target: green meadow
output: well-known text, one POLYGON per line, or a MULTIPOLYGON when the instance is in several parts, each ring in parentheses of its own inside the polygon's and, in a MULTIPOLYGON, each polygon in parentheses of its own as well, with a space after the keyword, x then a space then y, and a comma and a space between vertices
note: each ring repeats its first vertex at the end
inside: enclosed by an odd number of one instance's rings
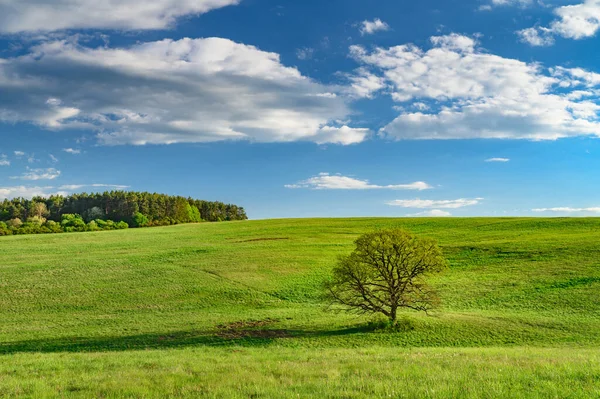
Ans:
POLYGON ((275 220, 195 224, 153 228, 70 234, 11 236, 0 238, 0 397, 89 397, 326 398, 471 398, 488 397, 579 398, 600 397, 600 219, 528 219, 512 218, 428 219, 392 219, 387 218, 275 220), (384 227, 402 227, 418 235, 437 239, 451 265, 447 271, 431 279, 443 303, 430 315, 404 311, 398 331, 380 330, 377 317, 359 316, 334 310, 322 301, 322 283, 329 275, 338 255, 350 253, 359 234, 384 227))

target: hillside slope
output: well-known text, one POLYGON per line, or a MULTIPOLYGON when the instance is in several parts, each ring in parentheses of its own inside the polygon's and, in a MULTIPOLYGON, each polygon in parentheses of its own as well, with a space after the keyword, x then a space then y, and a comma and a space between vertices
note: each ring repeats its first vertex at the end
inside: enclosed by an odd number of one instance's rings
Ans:
MULTIPOLYGON (((107 396, 168 394, 197 396, 199 391, 189 390, 204 378, 179 377, 162 387, 148 387, 150 379, 173 374, 177 357, 197 373, 209 370, 211 356, 236 371, 236 362, 245 361, 249 393, 271 395, 260 390, 273 382, 271 377, 259 383, 286 361, 303 363, 292 367, 300 373, 287 375, 291 393, 334 392, 327 382, 310 373, 324 372, 326 365, 310 364, 312 356, 323 357, 332 368, 333 385, 350 370, 371 373, 363 368, 391 362, 404 369, 404 378, 421 370, 423 378, 433 378, 446 393, 469 396, 478 393, 460 390, 460 370, 473 375, 473 366, 488 359, 492 370, 497 361, 499 374, 480 375, 499 389, 507 369, 513 378, 533 378, 550 365, 557 364, 539 394, 579 387, 582 395, 594 392, 600 384, 600 326, 600 220, 596 219, 319 219, 258 221, 174 226, 139 230, 36 236, 12 236, 0 240, 0 356, 13 366, 0 368, 0 394, 52 395, 59 391, 86 397, 103 389, 107 396), (450 261, 451 269, 434 280, 442 299, 443 307, 430 316, 409 312, 403 317, 405 331, 394 333, 371 331, 365 318, 327 311, 320 299, 321 286, 339 254, 349 253, 358 234, 377 228, 394 226, 437 239, 450 261), (435 380, 436 358, 457 368, 457 378, 435 380), (138 383, 109 385, 110 373, 93 362, 99 362, 138 383), (423 367, 406 370, 402 363, 414 361, 414 353, 423 353, 423 367), (72 377, 88 381, 71 392, 67 389, 72 377), (146 359, 155 365, 143 372, 135 368, 146 359), (312 391, 293 381, 314 384, 312 391), (31 369, 42 370, 40 375, 29 375, 31 369), (254 356, 263 366, 251 363, 254 356)), ((370 397, 356 385, 345 397, 370 397)), ((222 395, 233 396, 231 384, 224 384, 222 395)), ((365 387, 376 382, 362 376, 365 387)), ((422 397, 421 386, 410 392, 422 397)), ((374 386, 373 395, 387 395, 374 386)), ((398 390, 406 381, 396 380, 398 390)), ((215 386, 203 393, 213 395, 215 386)))

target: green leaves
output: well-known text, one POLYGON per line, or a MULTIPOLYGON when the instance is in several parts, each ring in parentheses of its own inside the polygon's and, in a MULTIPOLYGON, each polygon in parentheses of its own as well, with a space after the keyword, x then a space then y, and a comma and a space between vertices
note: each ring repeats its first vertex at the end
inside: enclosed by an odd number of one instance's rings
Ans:
POLYGON ((337 266, 333 269, 333 279, 327 286, 331 301, 341 304, 352 311, 363 313, 382 313, 395 322, 399 308, 409 308, 414 310, 429 311, 437 302, 437 297, 433 291, 426 283, 424 277, 432 273, 440 272, 448 266, 441 250, 433 240, 417 238, 402 229, 387 229, 364 234, 355 241, 356 249, 348 256, 339 258, 337 266))

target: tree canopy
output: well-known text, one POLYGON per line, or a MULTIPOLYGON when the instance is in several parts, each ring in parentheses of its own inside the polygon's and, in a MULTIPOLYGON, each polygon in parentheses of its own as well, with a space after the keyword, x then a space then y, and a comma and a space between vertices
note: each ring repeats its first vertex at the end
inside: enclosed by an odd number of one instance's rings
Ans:
POLYGON ((67 231, 81 231, 119 228, 167 225, 183 223, 231 221, 248 219, 243 207, 236 205, 154 193, 139 192, 112 191, 101 193, 85 193, 66 196, 35 197, 31 199, 17 198, 0 202, 0 235, 38 233, 49 233, 67 231))
POLYGON ((327 285, 327 291, 332 301, 345 307, 349 310, 364 313, 383 313, 392 323, 396 323, 398 310, 404 308, 420 311, 429 311, 437 302, 435 293, 425 281, 428 275, 441 271, 448 265, 441 250, 433 240, 418 238, 401 229, 387 229, 364 234, 355 241, 356 248, 349 256, 340 257, 333 271, 333 278, 327 285))

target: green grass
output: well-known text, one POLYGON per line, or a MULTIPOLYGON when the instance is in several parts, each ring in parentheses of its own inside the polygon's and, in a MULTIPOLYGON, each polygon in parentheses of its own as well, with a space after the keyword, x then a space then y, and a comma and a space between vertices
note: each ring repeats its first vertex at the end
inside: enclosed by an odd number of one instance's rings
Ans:
POLYGON ((0 396, 31 397, 315 397, 367 398, 374 397, 600 397, 600 219, 475 219, 330 219, 276 220, 190 225, 123 231, 36 236, 15 236, 0 238, 0 396), (437 239, 451 263, 450 270, 432 280, 442 299, 442 307, 429 316, 410 312, 403 315, 401 332, 373 331, 369 318, 327 311, 320 299, 322 281, 328 276, 337 256, 352 251, 353 240, 361 233, 382 227, 403 227, 415 233, 437 239))

